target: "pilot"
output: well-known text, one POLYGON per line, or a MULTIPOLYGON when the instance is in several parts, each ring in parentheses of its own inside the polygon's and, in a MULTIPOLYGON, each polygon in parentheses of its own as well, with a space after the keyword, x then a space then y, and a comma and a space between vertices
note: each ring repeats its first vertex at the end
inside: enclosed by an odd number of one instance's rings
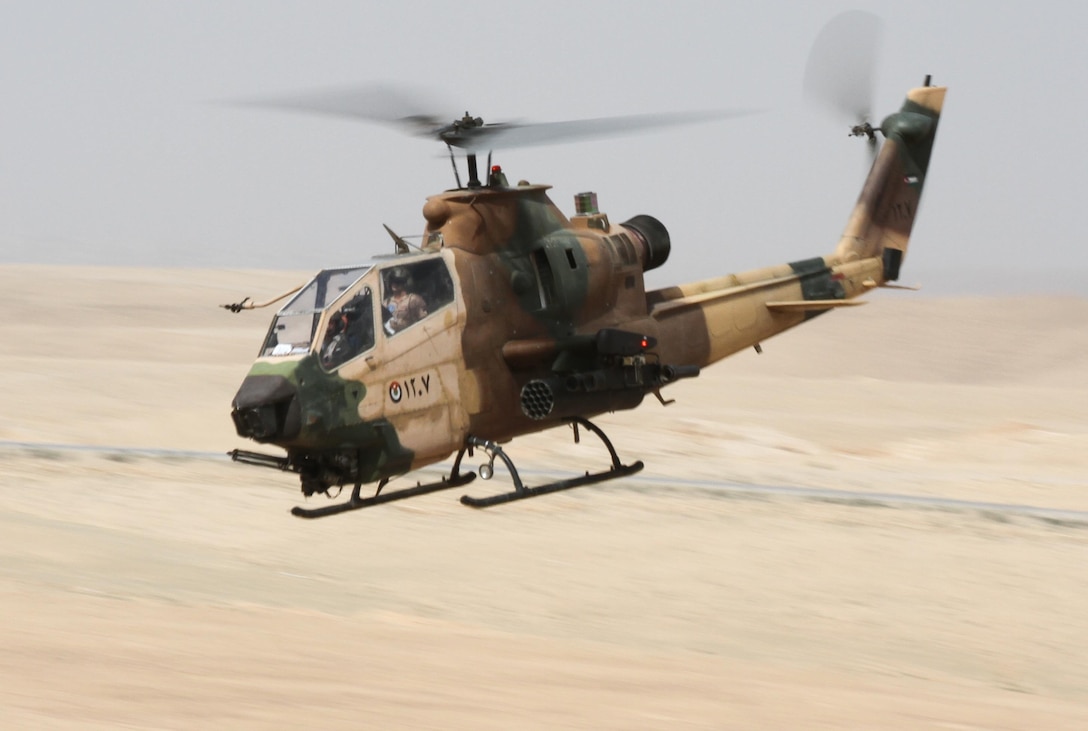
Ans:
POLYGON ((366 288, 363 293, 357 295, 340 310, 331 316, 321 352, 323 366, 327 368, 334 368, 368 349, 374 345, 373 326, 371 318, 370 289, 366 288))
POLYGON ((409 278, 407 270, 403 267, 397 267, 390 272, 387 282, 387 296, 382 304, 388 316, 385 325, 386 332, 391 335, 407 327, 428 315, 426 303, 421 296, 408 290, 408 284, 409 278))

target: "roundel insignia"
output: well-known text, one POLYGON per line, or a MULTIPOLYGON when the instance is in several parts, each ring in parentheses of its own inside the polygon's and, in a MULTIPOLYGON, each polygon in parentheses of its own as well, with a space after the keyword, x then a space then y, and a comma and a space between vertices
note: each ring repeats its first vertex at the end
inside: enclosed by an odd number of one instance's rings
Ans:
POLYGON ((390 399, 395 403, 399 403, 403 396, 403 390, 401 384, 396 381, 390 382, 389 391, 390 399))

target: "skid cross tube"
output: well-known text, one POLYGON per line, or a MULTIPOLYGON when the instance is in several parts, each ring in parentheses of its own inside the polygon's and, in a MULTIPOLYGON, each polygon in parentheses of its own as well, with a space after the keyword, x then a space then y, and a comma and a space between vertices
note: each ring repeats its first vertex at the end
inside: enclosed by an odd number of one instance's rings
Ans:
POLYGON ((482 508, 560 491, 626 476, 640 471, 644 466, 640 460, 628 465, 622 464, 614 447, 603 431, 586 419, 579 417, 574 417, 566 420, 573 425, 575 432, 575 441, 579 440, 578 431, 579 427, 584 427, 598 436, 609 452, 612 463, 608 470, 595 473, 586 472, 583 476, 549 483, 536 487, 525 486, 512 462, 498 444, 471 436, 467 439, 468 447, 477 447, 488 453, 490 460, 487 466, 490 473, 495 457, 501 459, 509 470, 514 487, 514 491, 477 499, 466 494, 461 497, 461 503, 469 507, 482 508))

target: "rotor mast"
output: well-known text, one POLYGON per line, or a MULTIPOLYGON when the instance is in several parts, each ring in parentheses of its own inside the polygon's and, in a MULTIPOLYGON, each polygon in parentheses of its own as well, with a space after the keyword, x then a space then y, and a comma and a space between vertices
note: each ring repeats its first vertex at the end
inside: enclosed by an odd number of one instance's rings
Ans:
POLYGON ((478 170, 477 152, 474 138, 480 136, 478 132, 483 130, 484 122, 482 118, 471 116, 467 110, 462 118, 437 131, 437 137, 446 143, 451 155, 458 188, 462 187, 453 154, 453 147, 458 147, 465 150, 469 177, 467 184, 468 189, 482 187, 478 170))

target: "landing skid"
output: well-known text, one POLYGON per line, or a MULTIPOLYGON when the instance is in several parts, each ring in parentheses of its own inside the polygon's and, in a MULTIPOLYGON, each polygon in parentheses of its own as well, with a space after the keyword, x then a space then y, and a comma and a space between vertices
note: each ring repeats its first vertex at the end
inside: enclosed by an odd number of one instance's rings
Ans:
MULTIPOLYGON (((489 461, 479 467, 479 475, 486 481, 493 476, 495 458, 500 459, 507 467, 514 489, 509 492, 482 498, 463 495, 460 503, 473 508, 483 508, 565 490, 627 476, 639 472, 645 466, 641 460, 628 465, 622 464, 610 440, 598 427, 580 416, 566 420, 573 425, 575 443, 580 441, 580 428, 585 428, 594 433, 608 450, 612 463, 610 469, 529 488, 524 484, 515 466, 499 445, 491 441, 472 436, 467 437, 464 447, 458 452, 449 476, 434 482, 384 493, 383 489, 389 482, 389 477, 380 481, 374 495, 364 498, 360 495, 363 481, 354 484, 350 498, 345 502, 317 508, 293 507, 291 513, 299 518, 312 519, 330 516, 397 501, 468 484, 478 476, 474 472, 460 473, 462 457, 474 449, 480 449, 489 456, 489 461)), ((284 470, 295 469, 287 458, 239 450, 228 453, 234 461, 284 470)))
POLYGON ((579 441, 579 427, 584 427, 598 436, 608 450, 613 464, 609 470, 596 473, 587 473, 583 476, 549 483, 536 487, 528 487, 524 485, 513 463, 497 443, 469 436, 468 445, 485 451, 490 456, 490 462, 480 466, 480 476, 489 480, 493 473, 494 461, 496 457, 502 460, 509 471, 514 487, 513 491, 482 498, 476 498, 466 495, 461 496, 461 504, 476 508, 483 508, 542 495, 627 476, 639 472, 644 466, 640 460, 628 465, 623 465, 609 439, 600 429, 586 419, 575 417, 570 419, 575 429, 575 442, 579 441))
POLYGON ((318 508, 293 507, 291 513, 295 516, 308 519, 320 518, 414 497, 467 484, 475 480, 476 474, 472 472, 463 474, 459 473, 460 462, 466 450, 462 449, 458 454, 449 476, 433 483, 423 484, 382 494, 382 490, 389 481, 388 478, 381 481, 374 495, 367 498, 360 497, 362 483, 355 484, 350 498, 347 502, 318 508))

